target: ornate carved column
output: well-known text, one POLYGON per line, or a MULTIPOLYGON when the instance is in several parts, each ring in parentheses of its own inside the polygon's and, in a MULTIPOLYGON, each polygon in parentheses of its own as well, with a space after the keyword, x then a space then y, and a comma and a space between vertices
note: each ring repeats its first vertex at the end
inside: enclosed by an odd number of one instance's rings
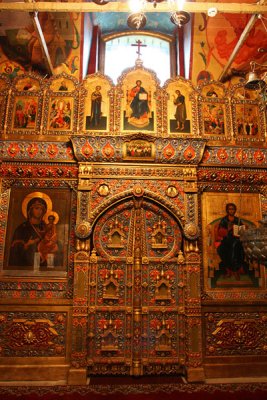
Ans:
POLYGON ((134 262, 133 269, 134 267, 134 287, 133 310, 133 352, 132 373, 135 377, 142 374, 141 346, 142 318, 141 293, 141 278, 142 256, 142 242, 141 221, 141 217, 142 197, 138 197, 134 199, 135 216, 134 221, 135 231, 134 244, 133 248, 134 262))
POLYGON ((204 381, 204 371, 202 363, 202 333, 201 310, 200 262, 200 258, 198 246, 199 229, 198 224, 197 179, 196 168, 192 167, 184 168, 183 174, 184 178, 185 206, 185 214, 186 222, 184 227, 185 243, 184 250, 185 258, 186 280, 186 300, 187 336, 187 358, 186 362, 187 372, 187 378, 189 382, 194 381, 204 381))
POLYGON ((88 222, 90 210, 90 199, 92 168, 90 164, 80 164, 79 169, 78 202, 76 228, 76 251, 74 259, 74 289, 73 298, 72 331, 72 341, 71 362, 72 366, 69 372, 68 384, 85 384, 87 380, 87 337, 88 315, 88 289, 90 243, 89 239, 91 228, 88 222))

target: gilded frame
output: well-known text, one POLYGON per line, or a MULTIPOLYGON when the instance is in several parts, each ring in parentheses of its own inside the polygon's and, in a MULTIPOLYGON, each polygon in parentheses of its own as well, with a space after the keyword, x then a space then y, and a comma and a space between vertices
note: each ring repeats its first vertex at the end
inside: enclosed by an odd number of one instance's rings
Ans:
POLYGON ((5 191, 2 195, 3 214, 6 218, 5 223, 5 240, 0 252, 1 276, 10 276, 14 277, 18 276, 43 277, 66 277, 68 268, 69 240, 71 225, 71 191, 67 188, 62 189, 46 188, 39 188, 36 190, 25 188, 20 185, 16 185, 5 191), (42 217, 38 224, 34 224, 30 218, 33 212, 33 207, 37 205, 43 210, 42 217), (12 214, 12 218, 8 217, 12 214))
POLYGON ((266 106, 262 98, 257 90, 245 90, 244 85, 238 84, 231 88, 231 105, 233 120, 233 130, 234 136, 237 142, 247 143, 256 142, 264 142, 266 134, 266 123, 264 115, 266 106))
POLYGON ((165 84, 163 88, 163 125, 170 136, 179 136, 183 137, 187 134, 193 135, 197 135, 197 128, 196 113, 191 111, 196 107, 193 84, 181 77, 168 80, 165 84), (179 96, 182 96, 184 106, 178 104, 179 96))
POLYGON ((207 138, 211 141, 228 141, 232 139, 231 124, 230 101, 225 86, 218 82, 213 81, 206 83, 204 83, 197 89, 199 93, 198 100, 198 116, 199 132, 202 137, 207 138))
POLYGON ((43 102, 44 84, 40 78, 32 73, 28 75, 22 75, 15 78, 11 85, 11 91, 10 100, 8 104, 8 111, 7 126, 8 132, 17 135, 29 135, 40 134, 43 108, 43 102))
POLYGON ((203 252, 204 280, 204 286, 207 291, 251 289, 265 288, 265 276, 263 267, 255 264, 257 263, 249 263, 245 260, 247 270, 239 271, 237 275, 232 271, 228 273, 228 268, 224 267, 218 252, 219 240, 218 226, 223 217, 226 215, 226 204, 233 203, 237 206, 236 216, 240 218, 242 222, 246 227, 253 226, 258 226, 258 222, 261 218, 261 198, 259 194, 255 193, 228 193, 206 192, 202 194, 202 202, 201 206, 202 212, 203 252))
POLYGON ((7 78, 3 75, 4 76, 0 76, 0 132, 3 132, 5 128, 6 118, 7 109, 6 111, 7 104, 7 102, 9 87, 9 82, 7 78))
POLYGON ((43 116, 43 129, 45 135, 64 135, 68 136, 73 135, 74 131, 76 135, 78 124, 78 119, 79 111, 78 113, 79 101, 79 83, 75 78, 64 73, 61 74, 50 79, 46 86, 46 92, 44 97, 43 116))
POLYGON ((52 132, 65 132, 72 131, 73 127, 73 118, 72 114, 73 106, 73 98, 68 96, 53 96, 49 99, 48 120, 48 130, 52 132))
POLYGON ((79 129, 81 133, 86 134, 89 132, 93 135, 95 134, 99 135, 108 133, 112 135, 114 128, 114 86, 111 79, 99 73, 95 73, 87 77, 83 82, 83 86, 81 92, 81 105, 80 112, 79 129))
POLYGON ((136 67, 124 71, 118 81, 115 99, 115 116, 114 120, 116 133, 136 133, 141 132, 157 136, 160 127, 162 123, 161 113, 162 115, 161 98, 161 91, 158 80, 154 72, 137 65, 136 67), (137 102, 142 104, 139 108, 137 102), (138 84, 140 88, 138 91, 138 84))
POLYGON ((12 118, 12 131, 26 129, 24 130, 34 131, 36 130, 37 124, 36 116, 39 106, 39 101, 38 96, 14 96, 13 101, 14 99, 14 106, 12 118))
POLYGON ((144 161, 154 161, 155 159, 155 144, 152 142, 147 140, 141 139, 132 139, 134 140, 126 141, 123 145, 123 159, 126 161, 137 161, 135 160, 144 161))

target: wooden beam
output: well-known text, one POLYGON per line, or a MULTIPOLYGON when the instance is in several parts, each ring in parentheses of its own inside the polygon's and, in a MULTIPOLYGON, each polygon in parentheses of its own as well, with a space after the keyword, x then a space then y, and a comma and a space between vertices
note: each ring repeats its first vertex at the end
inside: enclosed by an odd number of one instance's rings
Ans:
MULTIPOLYGON (((20 2, 0 2, 0 11, 34 12, 75 12, 79 13, 90 12, 115 12, 117 13, 122 12, 129 13, 130 9, 128 4, 121 1, 114 2, 111 2, 105 5, 101 6, 91 2, 80 3, 70 2, 36 2, 28 3, 20 2)), ((262 14, 267 13, 267 8, 266 1, 262 0, 257 4, 239 3, 221 3, 189 2, 185 2, 182 10, 193 13, 206 13, 211 8, 216 8, 219 13, 257 14, 262 14)), ((153 12, 171 12, 167 2, 158 3, 156 8, 154 8, 152 3, 147 3, 145 10, 146 13, 153 12)))

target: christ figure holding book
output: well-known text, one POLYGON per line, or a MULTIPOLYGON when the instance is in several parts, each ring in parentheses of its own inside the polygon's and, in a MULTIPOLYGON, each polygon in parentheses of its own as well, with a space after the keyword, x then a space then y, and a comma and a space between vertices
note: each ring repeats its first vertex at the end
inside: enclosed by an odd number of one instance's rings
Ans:
POLYGON ((221 260, 220 267, 224 272, 225 277, 229 277, 234 276, 235 280, 240 280, 240 274, 244 274, 247 273, 248 266, 244 258, 245 256, 242 244, 239 237, 240 229, 244 229, 244 225, 240 218, 235 216, 237 209, 236 205, 233 203, 227 203, 226 206, 226 214, 220 221, 216 234, 215 241, 215 245, 217 249, 217 252, 221 260))

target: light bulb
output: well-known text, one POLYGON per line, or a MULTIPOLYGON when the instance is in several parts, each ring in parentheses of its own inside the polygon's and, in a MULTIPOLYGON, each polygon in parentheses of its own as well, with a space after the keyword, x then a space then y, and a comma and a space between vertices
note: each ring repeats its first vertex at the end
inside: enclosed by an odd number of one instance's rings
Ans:
POLYGON ((177 0, 176 2, 178 10, 178 11, 182 11, 184 6, 185 0, 177 0))
POLYGON ((171 11, 175 12, 176 11, 182 11, 183 9, 183 5, 184 7, 185 0, 168 0, 168 4, 171 10, 171 11))
POLYGON ((132 13, 137 13, 141 11, 143 7, 143 1, 141 0, 129 0, 129 7, 132 13))

